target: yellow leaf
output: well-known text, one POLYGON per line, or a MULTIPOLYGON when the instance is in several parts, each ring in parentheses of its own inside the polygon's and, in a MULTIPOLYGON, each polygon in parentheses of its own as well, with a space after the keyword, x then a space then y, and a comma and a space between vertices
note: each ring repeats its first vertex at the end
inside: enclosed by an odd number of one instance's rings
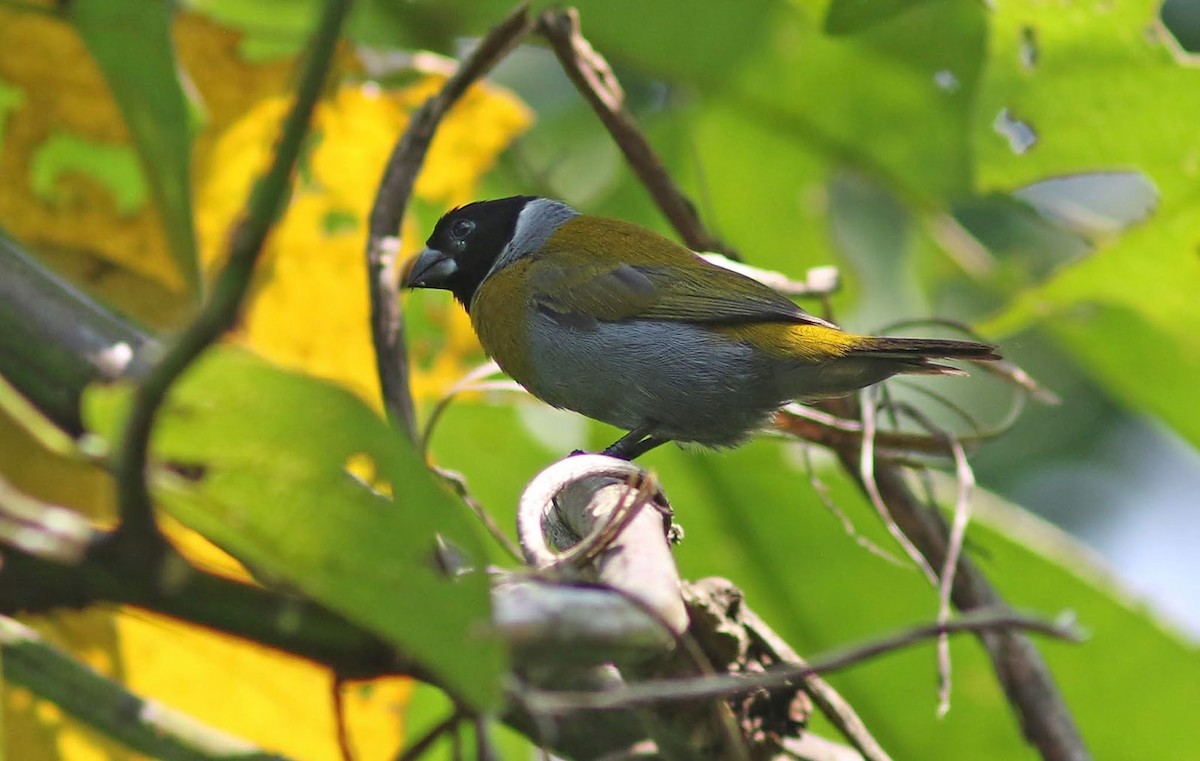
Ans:
MULTIPOLYGON (((378 388, 370 339, 365 267, 366 221, 384 164, 412 109, 440 87, 440 78, 430 78, 401 92, 388 93, 371 84, 341 87, 316 110, 313 129, 320 139, 308 158, 307 169, 267 246, 261 275, 245 316, 240 340, 273 361, 342 383, 372 403, 378 404, 378 388)), ((499 151, 530 123, 530 112, 513 97, 497 88, 484 85, 471 88, 440 129, 414 190, 423 199, 448 206, 472 199, 480 176, 492 166, 499 151)), ((221 135, 209 158, 209 169, 199 189, 197 222, 202 256, 209 265, 225 253, 228 235, 249 186, 266 165, 287 101, 275 98, 262 103, 221 135)), ((479 349, 462 317, 455 317, 451 350, 441 354, 434 370, 414 378, 414 388, 423 395, 445 387, 468 368, 463 358, 479 349)), ((405 222, 403 256, 416 251, 422 235, 405 222)))

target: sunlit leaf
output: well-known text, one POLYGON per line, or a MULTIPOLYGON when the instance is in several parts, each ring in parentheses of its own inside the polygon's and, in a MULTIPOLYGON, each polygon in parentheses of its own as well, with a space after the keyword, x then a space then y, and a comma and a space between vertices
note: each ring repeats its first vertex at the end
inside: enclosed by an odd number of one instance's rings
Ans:
MULTIPOLYGON (((397 434, 350 393, 322 382, 279 370, 240 351, 217 351, 204 358, 176 388, 163 411, 153 442, 155 459, 184 466, 194 479, 168 479, 159 493, 165 506, 179 519, 268 576, 286 582, 382 636, 441 676, 452 690, 480 707, 492 705, 498 696, 498 675, 503 661, 499 643, 488 636, 487 581, 480 572, 451 579, 438 565, 439 536, 479 562, 484 554, 464 508, 435 483, 416 453, 397 438, 397 434), (387 485, 395 499, 375 493, 345 470, 350 458, 364 454, 374 466, 373 481, 387 485)), ((93 429, 111 436, 127 395, 124 391, 99 388, 88 392, 86 416, 93 429)))

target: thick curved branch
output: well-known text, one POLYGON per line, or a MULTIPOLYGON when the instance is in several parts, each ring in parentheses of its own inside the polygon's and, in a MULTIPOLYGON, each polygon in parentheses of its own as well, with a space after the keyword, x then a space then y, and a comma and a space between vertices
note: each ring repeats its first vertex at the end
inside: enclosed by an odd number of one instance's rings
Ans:
POLYGON ((428 99, 411 117, 408 127, 396 143, 385 167, 369 218, 367 253, 371 329, 384 406, 392 424, 404 430, 414 442, 419 440, 409 382, 403 317, 400 309, 398 259, 400 247, 399 228, 430 144, 442 119, 469 87, 482 77, 527 34, 531 26, 527 5, 523 3, 491 31, 462 63, 437 94, 428 99))

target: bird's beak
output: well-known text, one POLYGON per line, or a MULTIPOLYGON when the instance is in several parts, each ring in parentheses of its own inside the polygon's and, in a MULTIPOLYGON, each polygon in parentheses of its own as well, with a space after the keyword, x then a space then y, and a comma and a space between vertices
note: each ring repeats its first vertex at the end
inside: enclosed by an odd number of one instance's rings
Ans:
POLYGON ((412 263, 405 281, 405 285, 410 288, 439 288, 444 284, 445 280, 454 274, 458 268, 456 262, 449 256, 438 250, 430 248, 425 248, 412 263))

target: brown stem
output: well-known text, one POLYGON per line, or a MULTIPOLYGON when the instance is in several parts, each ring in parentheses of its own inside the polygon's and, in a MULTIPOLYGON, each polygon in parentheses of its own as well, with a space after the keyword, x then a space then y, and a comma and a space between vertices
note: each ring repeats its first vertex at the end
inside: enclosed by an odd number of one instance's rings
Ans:
POLYGON ((603 123, 625 156, 628 163, 687 245, 697 251, 719 252, 736 259, 736 252, 708 231, 700 220, 694 206, 674 182, 625 106, 625 94, 608 63, 581 34, 578 13, 574 8, 545 11, 538 20, 538 31, 549 42, 566 73, 603 123))
MULTIPOLYGON (((1087 761, 1090 757, 1074 720, 1045 662, 1030 638, 1018 630, 982 630, 979 635, 1012 708, 1019 718, 1025 737, 1037 747, 1046 761, 1087 761)), ((948 529, 940 515, 920 502, 909 488, 899 467, 878 461, 874 474, 879 493, 896 523, 934 567, 944 565, 948 547, 948 529)), ((960 558, 951 593, 951 600, 957 609, 965 613, 982 609, 1006 608, 1007 604, 981 571, 966 558, 960 558)), ((857 468, 858 454, 853 447, 840 447, 835 450, 847 472, 861 484, 857 468)))
POLYGON ((396 144, 389 158, 370 214, 367 253, 371 329, 384 406, 392 423, 406 431, 413 441, 419 441, 409 381, 403 316, 400 308, 398 260, 400 241, 398 232, 417 177, 437 128, 446 114, 471 85, 481 78, 529 32, 532 24, 526 3, 522 3, 488 34, 462 63, 437 94, 431 97, 412 115, 409 125, 396 144))

